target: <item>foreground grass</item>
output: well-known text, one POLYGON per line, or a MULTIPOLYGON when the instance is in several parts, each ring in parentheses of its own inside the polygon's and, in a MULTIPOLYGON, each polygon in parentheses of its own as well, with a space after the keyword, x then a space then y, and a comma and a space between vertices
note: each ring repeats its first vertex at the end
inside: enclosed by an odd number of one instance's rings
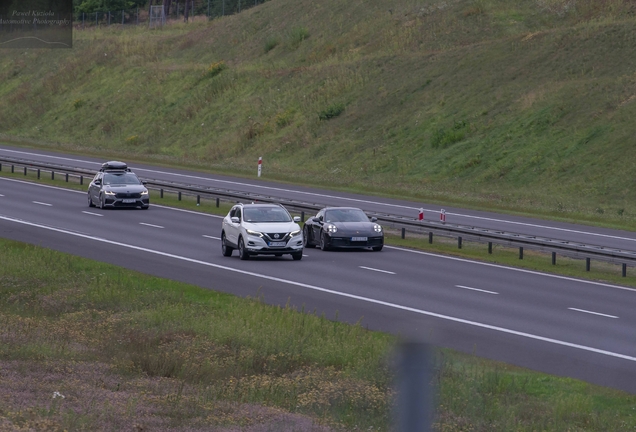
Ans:
MULTIPOLYGON (((183 430, 260 431, 390 430, 390 408, 394 395, 390 365, 393 337, 283 307, 266 306, 257 299, 243 299, 16 242, 0 239, 0 430, 183 430)), ((442 349, 436 355, 435 381, 438 392, 436 431, 614 431, 635 429, 634 396, 570 379, 555 377, 442 349)))

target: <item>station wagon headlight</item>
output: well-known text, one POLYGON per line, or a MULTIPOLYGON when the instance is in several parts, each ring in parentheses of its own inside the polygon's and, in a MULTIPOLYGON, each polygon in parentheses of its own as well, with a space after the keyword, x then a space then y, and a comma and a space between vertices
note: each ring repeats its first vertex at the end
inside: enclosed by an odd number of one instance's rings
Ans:
POLYGON ((336 233, 337 231, 337 227, 334 225, 327 225, 326 228, 327 232, 332 233, 336 233))
POLYGON ((145 190, 141 192, 141 195, 148 195, 148 190, 145 190))
POLYGON ((293 237, 297 236, 301 234, 301 230, 297 230, 290 233, 291 238, 292 237, 293 237))
POLYGON ((255 231, 247 229, 246 230, 247 234, 253 236, 259 237, 263 237, 263 234, 260 232, 255 231))
POLYGON ((107 195, 114 196, 115 194, 116 193, 108 190, 107 190, 104 192, 106 196, 107 195))
POLYGON ((382 227, 380 225, 376 224, 375 226, 374 224, 374 231, 377 232, 382 232, 382 227))

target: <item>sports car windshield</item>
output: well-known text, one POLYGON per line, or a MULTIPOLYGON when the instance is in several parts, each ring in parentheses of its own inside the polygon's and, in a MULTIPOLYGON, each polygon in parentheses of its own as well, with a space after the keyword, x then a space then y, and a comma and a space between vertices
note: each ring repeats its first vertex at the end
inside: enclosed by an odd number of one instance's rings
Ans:
POLYGON ((261 207, 257 208, 244 208, 244 220, 251 223, 266 222, 290 222, 292 220, 288 212, 284 209, 280 207, 261 207))
POLYGON ((128 172, 123 172, 121 173, 108 173, 104 174, 104 179, 103 181, 104 185, 137 185, 141 184, 140 180, 134 173, 128 172))
POLYGON ((334 223, 335 222, 369 222, 369 219, 363 211, 359 209, 335 209, 333 210, 329 210, 325 212, 325 218, 326 222, 334 223))

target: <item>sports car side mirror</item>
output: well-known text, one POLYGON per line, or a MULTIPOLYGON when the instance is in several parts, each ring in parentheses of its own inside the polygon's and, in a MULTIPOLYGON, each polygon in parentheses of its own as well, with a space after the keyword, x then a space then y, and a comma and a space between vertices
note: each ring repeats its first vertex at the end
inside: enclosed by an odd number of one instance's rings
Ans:
POLYGON ((231 222, 236 224, 240 223, 240 219, 237 217, 231 217, 231 222))
POLYGON ((376 222, 377 221, 377 217, 371 217, 371 222, 376 222))
POLYGON ((311 222, 319 223, 322 221, 317 217, 313 217, 311 220, 313 221, 311 222))

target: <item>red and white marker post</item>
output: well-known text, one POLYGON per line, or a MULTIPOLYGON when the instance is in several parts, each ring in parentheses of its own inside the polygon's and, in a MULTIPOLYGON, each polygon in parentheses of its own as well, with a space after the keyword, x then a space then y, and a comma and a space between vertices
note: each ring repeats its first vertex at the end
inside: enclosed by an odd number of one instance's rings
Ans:
POLYGON ((424 210, 425 209, 421 208, 419 210, 418 216, 418 220, 424 220, 424 210))
POLYGON ((446 221, 446 213, 444 209, 441 209, 440 214, 440 222, 445 223, 446 221))
POLYGON ((262 167, 262 157, 259 157, 258 162, 258 177, 261 177, 262 167))

